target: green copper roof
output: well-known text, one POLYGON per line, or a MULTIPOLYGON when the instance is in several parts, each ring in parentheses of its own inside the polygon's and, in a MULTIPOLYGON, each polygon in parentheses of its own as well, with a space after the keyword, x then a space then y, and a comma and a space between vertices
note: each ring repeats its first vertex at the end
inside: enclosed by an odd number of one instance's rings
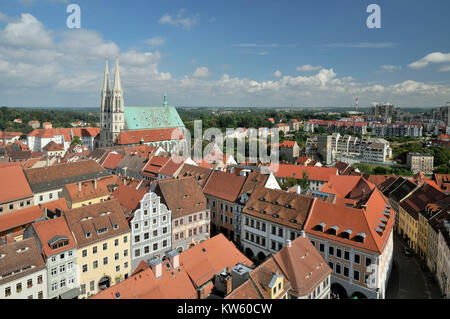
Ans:
POLYGON ((145 129, 165 128, 178 127, 185 127, 178 113, 174 107, 169 106, 161 107, 139 106, 125 106, 125 115, 126 129, 130 130, 145 129))

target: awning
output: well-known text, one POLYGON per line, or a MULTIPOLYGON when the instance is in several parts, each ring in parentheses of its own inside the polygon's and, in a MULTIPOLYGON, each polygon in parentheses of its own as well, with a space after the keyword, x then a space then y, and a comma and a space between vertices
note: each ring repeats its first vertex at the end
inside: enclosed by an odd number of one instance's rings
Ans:
POLYGON ((78 288, 74 288, 72 289, 67 291, 61 294, 60 297, 62 299, 73 299, 80 295, 80 289, 78 288))

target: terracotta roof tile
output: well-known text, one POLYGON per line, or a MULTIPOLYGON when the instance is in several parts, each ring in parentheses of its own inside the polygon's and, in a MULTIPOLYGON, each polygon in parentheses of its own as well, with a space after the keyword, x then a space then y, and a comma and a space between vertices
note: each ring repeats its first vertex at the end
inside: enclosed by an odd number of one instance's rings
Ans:
POLYGON ((13 201, 29 197, 33 195, 32 191, 22 168, 19 163, 15 163, 12 165, 4 165, 0 167, 0 180, 3 182, 0 182, 0 203, 4 203, 13 201))
POLYGON ((43 212, 39 206, 34 206, 16 211, 10 213, 0 214, 0 232, 8 230, 21 226, 33 223, 36 220, 43 217, 43 212))
POLYGON ((237 176, 230 173, 217 171, 213 171, 213 172, 206 183, 202 191, 207 195, 233 202, 237 200, 243 186, 246 180, 246 178, 242 176, 237 176))

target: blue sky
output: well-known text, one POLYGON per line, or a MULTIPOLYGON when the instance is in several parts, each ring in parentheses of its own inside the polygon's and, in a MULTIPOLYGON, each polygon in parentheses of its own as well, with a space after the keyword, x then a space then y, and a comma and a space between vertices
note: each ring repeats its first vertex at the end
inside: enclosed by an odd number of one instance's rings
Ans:
POLYGON ((361 107, 375 101, 388 101, 400 106, 442 106, 450 99, 450 1, 400 1, 331 0, 327 1, 214 1, 82 0, 76 1, 54 0, 3 0, 0 4, 0 82, 0 104, 15 106, 97 106, 105 55, 120 57, 126 105, 159 105, 163 91, 168 93, 170 105, 285 106, 349 106, 358 95, 361 107), (68 29, 66 8, 72 2, 81 7, 81 30, 68 29), (377 3, 381 9, 381 29, 369 29, 366 25, 367 5, 377 3))

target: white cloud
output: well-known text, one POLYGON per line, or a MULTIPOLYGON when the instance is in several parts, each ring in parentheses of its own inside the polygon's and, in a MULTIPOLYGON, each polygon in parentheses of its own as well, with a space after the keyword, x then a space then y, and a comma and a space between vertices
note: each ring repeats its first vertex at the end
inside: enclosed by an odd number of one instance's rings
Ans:
POLYGON ((427 55, 421 59, 412 63, 408 65, 410 68, 417 69, 422 68, 427 66, 431 63, 437 63, 450 62, 450 53, 433 52, 427 55))
POLYGON ((282 76, 282 72, 281 72, 278 70, 274 72, 274 75, 277 77, 281 77, 282 76))
POLYGON ((401 66, 387 65, 380 65, 379 67, 380 69, 374 73, 381 73, 392 72, 397 71, 401 69, 401 66))
POLYGON ((392 48, 398 45, 398 43, 388 42, 360 42, 358 43, 337 43, 324 45, 321 47, 328 48, 392 48))
POLYGON ((168 15, 170 14, 165 14, 160 18, 159 23, 162 24, 169 24, 179 26, 181 26, 187 29, 189 29, 194 25, 198 23, 198 15, 186 17, 186 12, 184 9, 180 9, 176 16, 168 15))
POLYGON ((319 70, 323 67, 321 66, 313 66, 309 64, 307 64, 305 65, 296 67, 296 70, 300 72, 307 72, 319 70))
POLYGON ((160 46, 164 44, 165 44, 166 40, 162 37, 156 36, 143 41, 145 43, 152 47, 160 46))
POLYGON ((33 15, 26 13, 21 15, 20 20, 9 23, 0 33, 0 38, 1 42, 7 45, 24 48, 50 48, 53 44, 53 39, 50 31, 46 30, 44 26, 33 15))
POLYGON ((193 74, 193 77, 196 78, 203 78, 208 77, 212 74, 211 73, 208 69, 209 68, 202 66, 204 67, 197 67, 193 74))
POLYGON ((446 66, 442 66, 439 70, 441 72, 450 72, 450 65, 444 65, 446 66))

